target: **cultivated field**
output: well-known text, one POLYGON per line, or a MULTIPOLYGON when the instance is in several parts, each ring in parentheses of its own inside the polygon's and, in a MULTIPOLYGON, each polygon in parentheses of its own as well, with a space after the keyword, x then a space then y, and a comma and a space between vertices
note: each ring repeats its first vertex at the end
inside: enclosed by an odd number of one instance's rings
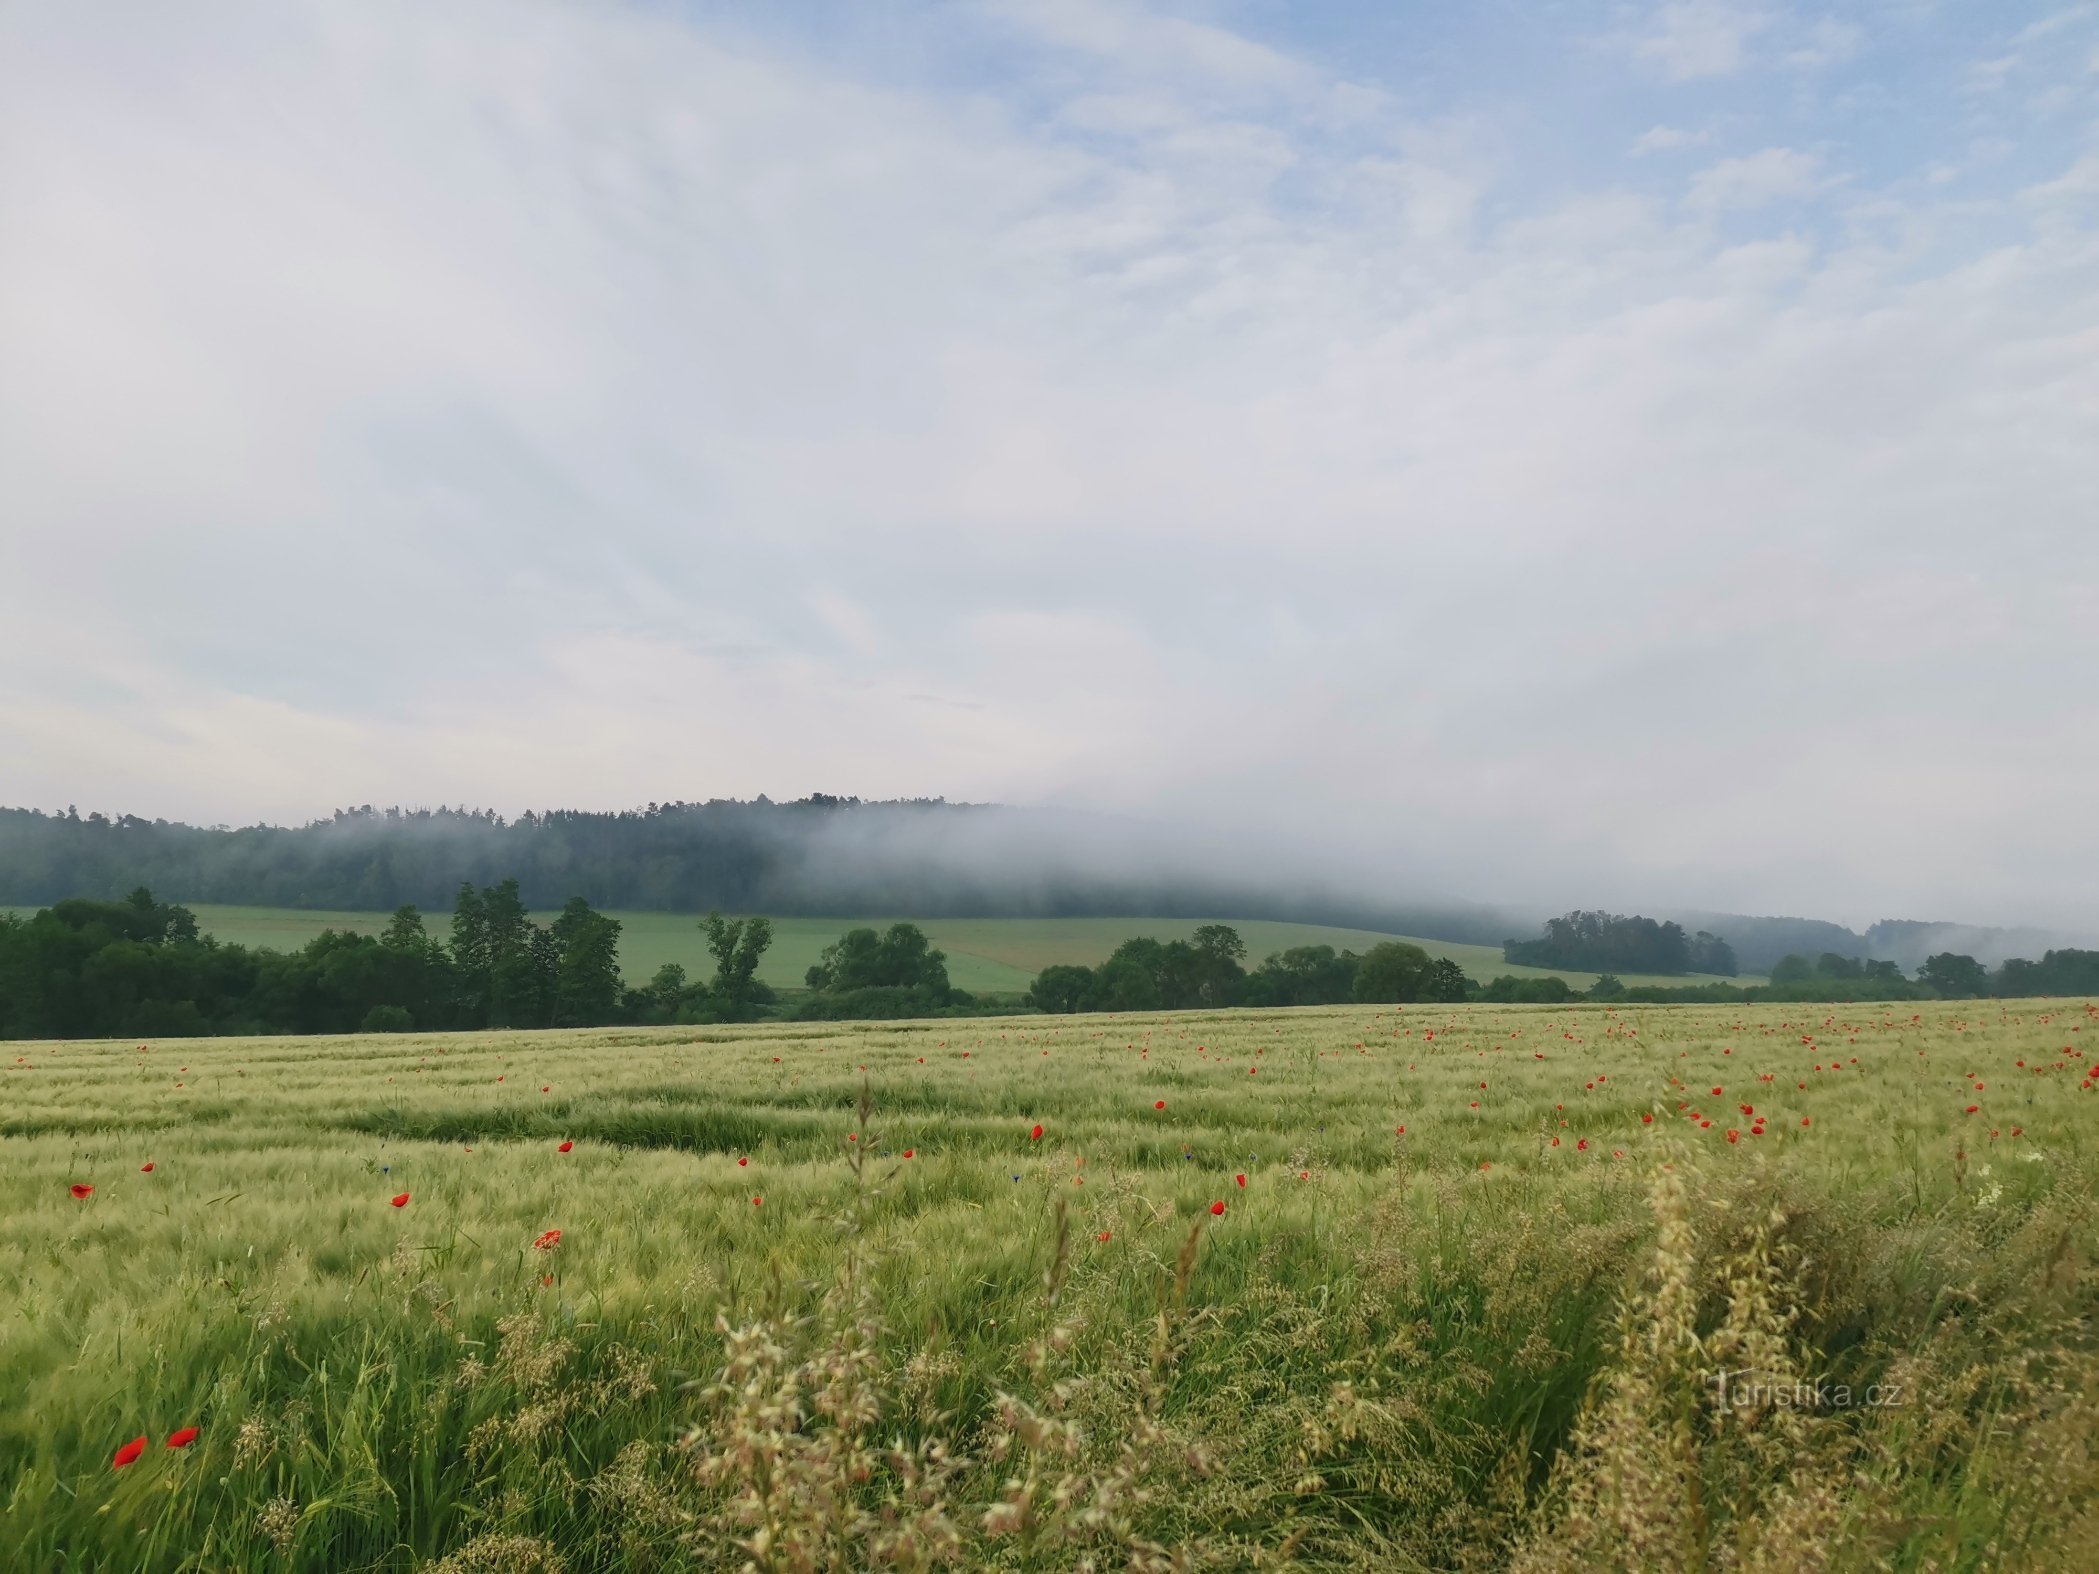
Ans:
POLYGON ((2097 1007, 2079 1001, 1909 1007, 1403 1008, 355 1039, 9 1044, 0 1104, 0 1567, 16 1569, 1230 1568, 2088 1568, 2099 1527, 2097 1007))
MULTIPOLYGON (((1507 965, 1499 948, 1327 926, 1244 919, 1086 918, 914 919, 946 954, 952 983, 972 993, 1017 994, 1025 991, 1039 970, 1055 964, 1098 965, 1124 940, 1139 935, 1163 940, 1186 939, 1204 922, 1226 922, 1237 928, 1248 947, 1250 964, 1290 947, 1324 944, 1361 953, 1383 940, 1406 939, 1436 957, 1450 957, 1481 983, 1501 974, 1537 978, 1555 970, 1577 989, 1587 989, 1597 974, 1507 965)), ((386 927, 389 914, 189 903, 203 932, 229 943, 294 951, 329 927, 374 935, 386 927)), ((697 980, 713 970, 694 915, 656 912, 611 911, 622 922, 621 967, 630 983, 643 983, 666 962, 678 962, 697 980)), ((773 946, 760 963, 760 977, 775 988, 798 988, 820 952, 849 927, 886 926, 895 918, 775 917, 773 946)), ((1686 984, 1702 978, 1625 974, 1626 984, 1686 984)), ((425 922, 439 939, 448 932, 449 914, 432 911, 425 922)), ((35 908, 6 909, 29 917, 35 908)), ((534 916, 545 923, 555 915, 543 912, 534 916)))

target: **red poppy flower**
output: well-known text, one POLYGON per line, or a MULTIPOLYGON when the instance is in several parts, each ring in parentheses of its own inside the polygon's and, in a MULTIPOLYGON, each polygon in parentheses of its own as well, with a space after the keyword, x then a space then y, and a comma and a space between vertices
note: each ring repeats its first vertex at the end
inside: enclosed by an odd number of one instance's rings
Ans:
POLYGON ((406 1206, 410 1199, 411 1194, 407 1191, 394 1196, 390 1199, 391 1206, 398 1209, 406 1206))
POLYGON ((1163 1111, 1166 1107, 1166 1102, 1162 1099, 1155 1102, 1155 1110, 1163 1111))
POLYGON ((148 1445, 148 1439, 142 1435, 116 1449, 112 1462, 112 1468, 124 1468, 136 1462, 146 1452, 148 1445))
POLYGON ((573 1140, 565 1140, 557 1146, 557 1151, 564 1154, 572 1151, 574 1145, 573 1140))
POLYGON ((747 1167, 749 1162, 748 1157, 744 1155, 737 1160, 739 1167, 747 1167))
POLYGON ((154 1171, 155 1165, 153 1161, 149 1161, 141 1166, 141 1173, 150 1173, 154 1171))
POLYGON ((543 1232, 533 1243, 534 1250, 547 1251, 557 1246, 561 1239, 562 1233, 558 1227, 543 1232))
POLYGON ((753 1196, 752 1203, 754 1207, 758 1206, 762 1206, 762 1196, 753 1196))
POLYGON ((1247 1184, 1247 1177, 1242 1173, 1236 1175, 1236 1181, 1239 1187, 1243 1189, 1247 1184))
POLYGON ((902 1157, 908 1160, 915 1158, 915 1149, 905 1149, 902 1157))
POLYGON ((1651 1113, 1643 1113, 1641 1118, 1643 1124, 1651 1125, 1653 1122, 1653 1117, 1651 1113))
POLYGON ((1098 1238, 1100 1242, 1105 1243, 1109 1241, 1111 1237, 1111 1232, 1103 1230, 1099 1233, 1098 1238))
POLYGON ((1030 1133, 1030 1140, 1040 1140, 1043 1135, 1044 1129, 1042 1125, 1036 1123, 1033 1127, 1030 1133))
POLYGON ((1811 1123, 1810 1117, 1803 1116, 1800 1123, 1802 1127, 1808 1127, 1811 1123))
POLYGON ((1978 1112, 1980 1106, 1973 1104, 1966 1106, 1965 1113, 1972 1114, 1978 1112))
POLYGON ((73 1183, 70 1188, 70 1194, 74 1199, 79 1200, 87 1198, 94 1190, 93 1185, 84 1183, 73 1183))
POLYGON ((183 1449, 191 1445, 199 1435, 199 1428, 192 1426, 176 1430, 167 1438, 165 1446, 171 1449, 183 1449))
POLYGON ((1213 1216, 1222 1216, 1226 1210, 1226 1205, 1224 1201, 1220 1199, 1213 1202, 1210 1209, 1213 1216))

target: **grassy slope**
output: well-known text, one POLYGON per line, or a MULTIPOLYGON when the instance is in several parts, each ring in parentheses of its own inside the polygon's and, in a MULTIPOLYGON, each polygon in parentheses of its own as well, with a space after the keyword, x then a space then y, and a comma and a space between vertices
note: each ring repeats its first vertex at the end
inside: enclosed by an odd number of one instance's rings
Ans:
MULTIPOLYGON (((1188 937, 1204 919, 1140 918, 1013 918, 916 920, 948 955, 950 976, 956 986, 978 994, 1023 992, 1040 968, 1061 963, 1097 965, 1124 939, 1143 934, 1162 940, 1188 937)), ((1257 920, 1224 919, 1240 931, 1252 962, 1292 946, 1327 944, 1360 952, 1384 939, 1405 938, 1437 957, 1451 957, 1480 982, 1502 974, 1543 977, 1549 970, 1506 965, 1496 948, 1341 928, 1257 920)), ((203 930, 229 943, 293 950, 328 927, 373 933, 384 927, 388 915, 201 904, 194 907, 203 930)), ((712 972, 693 915, 619 911, 612 914, 623 922, 622 967, 630 981, 644 981, 666 962, 678 962, 697 978, 712 972)), ((775 941, 761 968, 761 977, 776 987, 798 987, 817 954, 846 928, 893 921, 879 918, 775 918, 775 941)), ((1677 984, 1702 980, 1625 974, 1625 982, 1677 984)), ((1597 975, 1572 971, 1561 973, 1575 988, 1586 989, 1597 975)), ((445 915, 427 916, 434 933, 444 933, 445 915)))
MULTIPOLYGON (((0 1568, 411 1569, 484 1538, 456 1568, 583 1569, 689 1566, 668 1538, 715 1511, 668 1440, 696 1421, 719 1450, 743 1435, 683 1382, 720 1366, 717 1311, 736 1323, 840 1269, 840 1215, 858 1209, 882 1380, 880 1439, 941 1423, 977 1450, 998 1389, 1038 1395, 1064 1370, 1100 1375, 1073 1413, 1109 1457, 1137 1424, 1152 1327, 1192 1223, 1201 1230, 1160 1381, 1174 1444, 1142 1450, 1148 1536, 1222 1541, 1210 1567, 1250 1568, 1294 1526, 1316 1567, 1504 1567, 1532 1488, 1610 1354, 1614 1303, 1652 1258, 1647 1182, 1689 1177, 1696 1282, 1717 1298, 1727 1277, 1718 1231, 1784 1210, 1815 1279, 1804 1336, 1842 1341, 1798 1368, 1862 1384, 1899 1369, 1910 1409, 1816 1415, 1799 1461, 1859 1508, 1839 1526, 1755 1507, 1762 1475, 1729 1473, 1726 1436, 1699 1425, 1706 1508, 1655 1490, 1633 1507, 1644 1535, 1783 1533, 1863 1542, 1785 1546, 1766 1567, 2076 1568, 2075 1516, 2094 1512, 2099 1432, 2092 1412, 2010 1392, 2010 1371, 2099 1296, 2091 1197, 2095 1097, 2079 1087, 2099 1010, 2028 1001, 2007 1007, 1423 1008, 300 1040, 10 1044, 0 1074, 0 1481, 0 1568), (1054 1315, 1042 1296, 1060 1205, 1073 1210, 1068 1282, 1054 1315), (1055 1315, 1078 1337, 1044 1375, 1022 1357, 1055 1315), (112 1449, 142 1432, 156 1444, 135 1468, 111 1471, 112 1449), (1729 1144, 1753 1101, 1771 1130, 1729 1144), (1201 1442, 1216 1468, 1185 1473, 1183 1443, 1201 1442), (202 1436, 180 1455, 159 1440, 192 1424, 202 1436), (875 1158, 859 1205, 849 1156, 875 1158), (853 1114, 865 1067, 874 1118, 853 1114)), ((970 1536, 1015 1463, 980 1457, 946 1490, 970 1536)), ((962 1567, 1070 1567, 1073 1550, 971 1542, 962 1567)), ((1569 1546, 1566 1568, 1609 1566, 1609 1550, 1569 1546)), ((2058 1350, 2072 1398, 2094 1374, 2058 1350)))

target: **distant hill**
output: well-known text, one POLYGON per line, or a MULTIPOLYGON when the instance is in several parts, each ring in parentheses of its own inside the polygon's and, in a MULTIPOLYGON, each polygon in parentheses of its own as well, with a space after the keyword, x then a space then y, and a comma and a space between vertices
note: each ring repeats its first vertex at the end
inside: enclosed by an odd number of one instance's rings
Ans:
POLYGON ((1837 923, 1796 917, 1762 917, 1710 912, 1680 912, 1669 915, 1688 929, 1705 929, 1730 943, 1744 972, 1767 974, 1777 961, 1788 954, 1813 958, 1826 953, 1861 959, 1892 960, 1910 973, 1930 955, 1949 951, 1972 956, 1987 966, 1995 966, 2012 957, 2038 957, 2049 949, 2084 944, 2089 938, 2029 928, 1995 928, 1935 921, 1881 920, 1861 934, 1837 923))

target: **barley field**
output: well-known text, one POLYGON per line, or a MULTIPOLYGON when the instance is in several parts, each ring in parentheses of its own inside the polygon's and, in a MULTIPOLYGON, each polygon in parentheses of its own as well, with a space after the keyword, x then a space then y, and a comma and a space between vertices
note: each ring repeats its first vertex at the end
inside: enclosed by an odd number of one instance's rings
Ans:
POLYGON ((1435 1007, 333 1039, 9 1044, 0 1117, 0 1568, 28 1570, 1227 1569, 2090 1569, 2099 1531, 2098 1005, 2026 1001, 1906 1007, 1435 1007))

